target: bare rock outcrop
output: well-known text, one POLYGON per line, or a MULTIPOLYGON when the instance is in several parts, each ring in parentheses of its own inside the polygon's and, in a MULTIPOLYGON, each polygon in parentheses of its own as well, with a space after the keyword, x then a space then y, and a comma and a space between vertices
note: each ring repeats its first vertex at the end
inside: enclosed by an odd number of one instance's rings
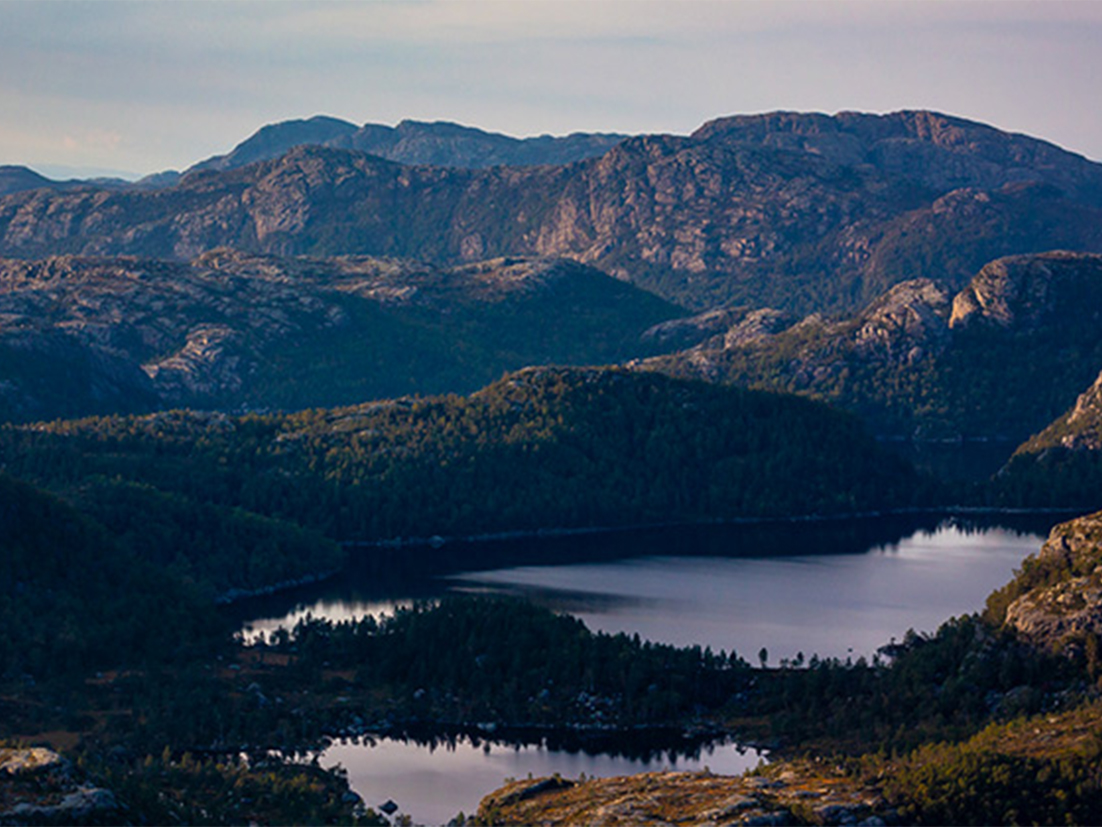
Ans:
POLYGON ((1058 438, 1063 447, 1077 451, 1102 451, 1102 372, 1091 387, 1079 396, 1074 406, 1064 419, 1061 430, 1066 431, 1058 438))
POLYGON ((1015 599, 1008 607, 1005 622, 1031 643, 1045 649, 1059 650, 1070 645, 1074 651, 1081 644, 1085 635, 1102 636, 1102 512, 1063 523, 1055 527, 1033 562, 1028 560, 1020 577, 1027 576, 1031 570, 1043 570, 1046 574, 1041 582, 1015 599))
POLYGON ((40 747, 20 748, 0 747, 0 825, 110 823, 120 807, 112 791, 88 784, 71 764, 51 749, 40 747))
POLYGON ((516 781, 483 798, 478 815, 496 824, 601 825, 636 827, 676 824, 703 827, 721 825, 780 825, 810 823, 826 825, 885 824, 882 815, 893 816, 878 790, 806 762, 773 764, 751 775, 720 776, 705 772, 649 772, 626 777, 557 782, 552 779, 516 781))
POLYGON ((1096 292, 1102 284, 1102 256, 1077 253, 1054 252, 1042 255, 1014 256, 999 259, 984 266, 967 287, 954 298, 949 325, 955 329, 983 323, 1014 329, 1018 333, 1029 333, 1048 321, 1065 306, 1079 298, 1085 292, 1096 292))
POLYGON ((784 311, 771 308, 765 308, 748 313, 738 324, 729 328, 723 338, 723 345, 724 349, 739 347, 754 343, 776 334, 790 327, 796 320, 791 314, 784 311))
POLYGON ((950 305, 949 294, 944 287, 929 279, 917 279, 896 285, 881 298, 871 304, 859 318, 859 325, 853 334, 853 343, 856 352, 864 358, 912 365, 927 356, 938 355, 949 342, 948 320, 950 305))

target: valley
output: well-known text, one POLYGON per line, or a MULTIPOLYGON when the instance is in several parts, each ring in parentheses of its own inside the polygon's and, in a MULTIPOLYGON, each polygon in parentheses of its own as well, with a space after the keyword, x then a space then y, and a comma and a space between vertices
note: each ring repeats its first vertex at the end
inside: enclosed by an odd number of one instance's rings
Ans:
POLYGON ((357 775, 309 760, 376 739, 434 765, 431 749, 470 749, 463 767, 509 751, 531 777, 464 791, 465 823, 926 823, 1089 823, 1102 803, 1097 773, 1101 628, 1096 563, 1101 545, 1102 165, 1038 139, 931 111, 772 114, 716 118, 688 135, 591 133, 520 139, 451 124, 403 121, 394 128, 321 117, 268 125, 227 153, 140 181, 51 181, 14 166, 0 169, 0 630, 1 823, 409 823, 415 808, 387 814, 357 775), (697 763, 679 775, 640 762, 661 754, 697 763), (743 760, 731 744, 767 750, 768 765, 743 760), (957 462, 911 462, 926 449, 957 462))

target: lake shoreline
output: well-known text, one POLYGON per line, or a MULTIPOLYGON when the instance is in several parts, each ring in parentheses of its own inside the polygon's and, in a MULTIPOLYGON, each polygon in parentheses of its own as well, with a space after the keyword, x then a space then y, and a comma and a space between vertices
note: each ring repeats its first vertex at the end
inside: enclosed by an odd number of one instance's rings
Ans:
POLYGON ((442 535, 399 537, 382 540, 342 541, 341 546, 347 550, 380 548, 389 549, 412 547, 428 547, 437 548, 452 544, 504 542, 527 539, 555 538, 677 528, 770 525, 788 525, 812 523, 834 523, 852 520, 871 520, 885 518, 941 514, 948 518, 956 516, 1025 516, 1062 515, 1081 516, 1084 512, 1079 508, 1020 508, 973 506, 951 506, 895 509, 822 515, 816 514, 781 517, 746 517, 709 520, 639 523, 609 526, 573 527, 552 527, 463 535, 442 535))
MULTIPOLYGON (((1082 510, 1077 508, 1054 509, 969 506, 908 508, 826 515, 813 514, 782 517, 751 517, 710 520, 643 523, 607 526, 571 527, 554 527, 463 535, 442 535, 399 537, 380 540, 340 541, 341 548, 352 554, 368 550, 436 549, 483 543, 501 543, 529 539, 558 539, 572 537, 587 537, 639 531, 720 527, 816 524, 834 524, 852 520, 867 521, 900 517, 942 515, 944 519, 973 516, 1020 516, 1067 515, 1069 519, 1082 514, 1082 510)), ((338 576, 345 568, 341 567, 310 574, 251 590, 230 590, 216 597, 216 604, 223 607, 242 603, 255 598, 275 595, 308 585, 319 584, 338 576)))

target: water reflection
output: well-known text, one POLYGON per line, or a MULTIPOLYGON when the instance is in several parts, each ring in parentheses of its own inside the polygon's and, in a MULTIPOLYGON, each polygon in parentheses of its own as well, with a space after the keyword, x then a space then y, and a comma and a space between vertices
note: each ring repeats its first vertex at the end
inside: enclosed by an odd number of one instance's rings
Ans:
POLYGON ((764 646, 775 660, 816 654, 822 657, 871 657, 880 646, 912 629, 931 632, 947 618, 980 609, 988 593, 1012 577, 1013 569, 1040 545, 1040 535, 946 524, 932 531, 919 531, 899 541, 867 549, 863 554, 720 558, 656 556, 609 563, 510 568, 459 575, 457 581, 521 596, 555 608, 566 608, 556 600, 555 590, 563 590, 574 612, 594 630, 638 633, 645 639, 680 645, 700 644, 739 652, 749 659, 764 646), (578 591, 591 593, 612 610, 578 600, 578 591))
POLYGON ((764 756, 756 750, 743 748, 729 742, 707 744, 634 754, 624 749, 621 735, 619 751, 604 750, 609 745, 587 744, 588 748, 540 741, 533 743, 512 743, 468 737, 427 741, 384 739, 363 743, 349 742, 333 744, 319 759, 323 766, 341 765, 347 770, 350 784, 369 806, 376 807, 391 799, 418 824, 444 824, 461 811, 470 816, 477 808, 481 796, 500 786, 508 778, 540 777, 559 773, 565 777, 605 777, 670 769, 688 771, 708 769, 715 773, 735 775, 758 765, 764 756))
POLYGON ((774 658, 866 656, 911 628, 930 632, 948 617, 981 609, 987 593, 1008 580, 1023 558, 1036 551, 1055 517, 1000 518, 1001 528, 984 518, 946 520, 926 515, 899 519, 870 519, 812 523, 666 528, 643 531, 485 543, 455 543, 439 548, 364 549, 342 577, 289 594, 246 603, 235 608, 254 630, 267 631, 292 624, 308 614, 337 620, 392 611, 398 606, 458 591, 517 595, 546 606, 580 616, 592 629, 640 634, 645 639, 682 645, 697 643, 748 655, 765 646, 774 658))

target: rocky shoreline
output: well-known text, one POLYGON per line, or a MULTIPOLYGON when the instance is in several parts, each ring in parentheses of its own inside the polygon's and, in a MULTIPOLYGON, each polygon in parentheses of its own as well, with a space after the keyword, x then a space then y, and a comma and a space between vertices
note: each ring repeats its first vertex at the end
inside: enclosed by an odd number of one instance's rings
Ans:
POLYGON ((0 825, 106 823, 116 820, 119 806, 113 792, 88 784, 72 764, 52 750, 41 747, 1 747, 0 752, 0 825))
POLYGON ((652 772, 617 778, 568 780, 557 776, 512 782, 482 798, 477 817, 481 823, 507 825, 572 824, 628 826, 676 823, 688 827, 712 827, 717 824, 754 826, 800 824, 883 826, 894 822, 897 815, 877 788, 865 785, 820 762, 802 761, 769 766, 735 777, 714 775, 709 772, 652 772))

